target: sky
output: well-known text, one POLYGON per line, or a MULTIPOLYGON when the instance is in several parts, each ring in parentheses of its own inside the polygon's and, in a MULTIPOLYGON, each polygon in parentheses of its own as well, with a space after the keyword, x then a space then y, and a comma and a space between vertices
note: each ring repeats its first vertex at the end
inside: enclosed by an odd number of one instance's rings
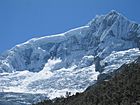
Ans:
POLYGON ((140 0, 0 0, 0 53, 1 53, 13 47, 18 44, 22 43, 32 38, 37 37, 56 34, 64 32, 77 27, 85 25, 97 15, 105 14, 112 10, 115 10, 121 13, 131 20, 135 21, 139 23, 140 23, 140 11, 139 13, 140 8, 139 3, 140 5, 140 0))

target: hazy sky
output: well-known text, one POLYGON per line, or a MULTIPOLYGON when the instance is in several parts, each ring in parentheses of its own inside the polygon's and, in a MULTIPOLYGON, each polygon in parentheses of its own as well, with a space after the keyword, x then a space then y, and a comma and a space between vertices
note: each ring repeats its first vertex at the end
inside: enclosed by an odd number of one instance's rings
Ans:
POLYGON ((130 19, 136 21, 140 24, 140 0, 0 0, 0 52, 2 52, 8 49, 9 49, 15 45, 23 42, 26 41, 31 38, 64 32, 70 29, 87 24, 91 19, 95 17, 96 14, 105 14, 109 12, 111 9, 116 10, 120 12, 130 19))

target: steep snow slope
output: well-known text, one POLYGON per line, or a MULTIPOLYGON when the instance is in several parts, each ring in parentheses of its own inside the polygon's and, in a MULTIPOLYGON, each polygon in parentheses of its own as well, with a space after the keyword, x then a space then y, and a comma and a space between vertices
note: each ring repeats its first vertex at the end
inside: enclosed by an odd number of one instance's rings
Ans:
POLYGON ((104 71, 101 73, 107 73, 112 72, 117 69, 121 67, 123 64, 127 64, 132 62, 138 58, 139 55, 140 57, 140 51, 137 47, 137 49, 133 48, 134 49, 124 50, 126 51, 112 52, 111 54, 101 61, 101 65, 104 67, 104 71))
POLYGON ((61 67, 55 68, 58 69, 64 67, 66 68, 71 66, 74 62, 74 64, 78 65, 79 61, 84 57, 82 56, 90 55, 97 56, 101 59, 103 59, 109 55, 112 51, 119 51, 126 50, 131 48, 135 48, 139 47, 140 43, 139 41, 140 35, 140 25, 136 23, 132 22, 128 20, 123 16, 115 11, 112 11, 106 15, 98 16, 87 25, 79 28, 68 31, 68 32, 57 35, 47 36, 40 38, 35 38, 28 41, 22 44, 16 46, 0 57, 0 72, 9 72, 26 70, 33 71, 38 71, 42 70, 46 62, 51 58, 61 58, 62 60, 61 65, 62 63, 61 67))
POLYGON ((23 71, 19 71, 12 73, 1 73, 0 84, 0 88, 3 89, 4 92, 10 92, 29 93, 36 93, 49 94, 47 95, 49 98, 53 98, 57 96, 64 95, 64 97, 67 91, 76 92, 82 91, 88 87, 89 85, 93 84, 95 80, 96 80, 99 73, 100 72, 95 72, 95 68, 94 64, 88 67, 87 67, 80 69, 75 65, 72 66, 72 67, 65 69, 67 68, 62 68, 58 70, 53 70, 53 66, 61 62, 61 60, 60 59, 57 59, 53 60, 49 60, 47 64, 45 65, 44 69, 39 72, 34 73, 36 72, 23 71), (55 93, 56 95, 53 94, 55 93))
POLYGON ((80 92, 84 91, 87 87, 96 82, 97 76, 101 73, 108 73, 114 71, 122 65, 130 62, 136 59, 140 54, 139 47, 140 49, 140 25, 134 22, 130 21, 126 18, 120 14, 115 11, 110 11, 107 15, 97 16, 85 26, 77 28, 61 34, 48 36, 37 38, 32 39, 24 43, 17 45, 0 56, 0 90, 6 92, 35 93, 44 93, 50 98, 54 98, 63 95, 68 91, 73 93, 80 92))

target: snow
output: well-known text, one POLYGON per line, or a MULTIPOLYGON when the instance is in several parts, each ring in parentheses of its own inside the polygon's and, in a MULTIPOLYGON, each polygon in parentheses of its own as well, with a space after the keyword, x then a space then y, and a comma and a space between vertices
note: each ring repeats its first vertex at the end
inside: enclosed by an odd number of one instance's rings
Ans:
MULTIPOLYGON (((85 90, 85 89, 96 81, 99 74, 100 73, 95 71, 95 66, 94 64, 88 67, 82 68, 80 69, 75 65, 69 68, 62 68, 58 70, 53 70, 54 66, 55 65, 59 64, 62 60, 60 58, 56 59, 56 58, 54 59, 49 59, 44 68, 39 72, 20 71, 19 71, 12 73, 1 73, 0 84, 3 89, 4 92, 28 93, 37 94, 37 93, 48 94, 48 97, 52 99, 53 98, 62 96, 66 96, 65 95, 67 91, 73 93, 71 94, 75 94, 77 92, 81 92, 85 90), (55 96, 54 94, 55 92, 55 96)), ((86 58, 92 58, 92 56, 90 56, 86 58)))
POLYGON ((104 69, 103 73, 107 73, 112 72, 117 69, 121 67, 123 64, 127 64, 132 62, 136 60, 138 57, 139 55, 140 57, 140 50, 137 48, 132 48, 134 49, 124 50, 126 51, 113 52, 108 56, 100 62, 102 66, 105 66, 104 69))
POLYGON ((81 27, 70 30, 61 34, 46 36, 39 38, 34 38, 24 43, 17 45, 10 50, 4 55, 3 56, 1 61, 0 59, 0 72, 4 72, 4 71, 8 72, 19 71, 28 70, 32 72, 38 72, 43 69, 43 68, 48 60, 49 59, 54 57, 57 58, 62 58, 62 62, 61 66, 66 68, 72 65, 74 61, 77 64, 76 62, 80 62, 83 57, 91 55, 95 56, 99 56, 102 60, 103 59, 112 53, 112 51, 121 51, 133 48, 137 48, 139 44, 140 43, 135 41, 139 36, 139 34, 133 34, 139 32, 140 28, 139 29, 140 26, 133 22, 128 20, 128 19, 119 13, 115 12, 117 11, 112 11, 106 15, 99 16, 88 23, 90 24, 81 27))
POLYGON ((129 63, 135 60, 140 54, 139 48, 140 42, 139 38, 140 36, 140 25, 127 19, 127 18, 120 14, 115 11, 112 11, 105 15, 98 16, 87 24, 87 25, 77 28, 71 30, 60 34, 41 37, 42 38, 34 38, 24 43, 17 45, 0 56, 0 88, 5 92, 34 93, 39 93, 43 94, 44 93, 48 95, 51 99, 63 95, 65 95, 66 91, 72 92, 72 94, 83 91, 89 86, 95 83, 97 76, 101 73, 107 73, 112 72, 117 69, 122 65, 126 63, 129 63), (103 68, 103 71, 95 71, 95 67, 99 67, 103 68))
POLYGON ((51 92, 48 96, 50 99, 53 99, 57 97, 66 97, 66 92, 69 92, 70 90, 71 95, 73 95, 78 92, 83 92, 82 88, 81 90, 73 89, 72 90, 66 89, 62 89, 64 90, 59 90, 51 92))

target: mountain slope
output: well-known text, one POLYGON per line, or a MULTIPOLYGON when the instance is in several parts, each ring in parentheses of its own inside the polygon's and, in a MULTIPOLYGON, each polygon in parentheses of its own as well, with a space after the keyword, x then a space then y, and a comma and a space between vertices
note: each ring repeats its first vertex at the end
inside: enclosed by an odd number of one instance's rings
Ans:
POLYGON ((127 19, 127 18, 115 11, 112 11, 107 14, 96 17, 86 25, 82 27, 77 28, 61 34, 41 37, 42 38, 34 38, 24 43, 17 45, 0 56, 0 90, 3 92, 8 92, 38 94, 45 94, 48 98, 52 99, 56 97, 64 96, 68 91, 74 94, 77 92, 82 92, 89 86, 95 84, 98 78, 102 79, 107 78, 103 75, 109 75, 124 64, 132 63, 140 54, 139 47, 140 49, 140 25, 127 19))
POLYGON ((73 96, 70 96, 66 98, 59 98, 52 101, 48 100, 47 102, 47 100, 41 103, 35 104, 38 105, 139 105, 140 103, 140 63, 133 62, 133 63, 125 65, 122 66, 118 71, 110 80, 101 82, 96 82, 98 83, 94 85, 89 88, 89 89, 82 93, 77 94, 73 96))
POLYGON ((140 25, 131 21, 130 21, 120 14, 115 11, 112 11, 106 15, 98 16, 87 25, 79 28, 68 31, 68 32, 57 35, 47 36, 40 38, 35 38, 28 41, 22 44, 16 46, 7 52, 7 53, 0 57, 0 72, 8 72, 25 70, 34 71, 38 71, 42 70, 46 62, 51 58, 61 58, 62 62, 61 67, 55 68, 58 69, 64 67, 68 67, 72 65, 73 61, 76 66, 82 58, 87 55, 92 55, 96 57, 97 56, 101 59, 103 59, 109 55, 112 51, 121 51, 126 50, 132 48, 138 48, 140 44, 139 40, 140 36, 140 25))

